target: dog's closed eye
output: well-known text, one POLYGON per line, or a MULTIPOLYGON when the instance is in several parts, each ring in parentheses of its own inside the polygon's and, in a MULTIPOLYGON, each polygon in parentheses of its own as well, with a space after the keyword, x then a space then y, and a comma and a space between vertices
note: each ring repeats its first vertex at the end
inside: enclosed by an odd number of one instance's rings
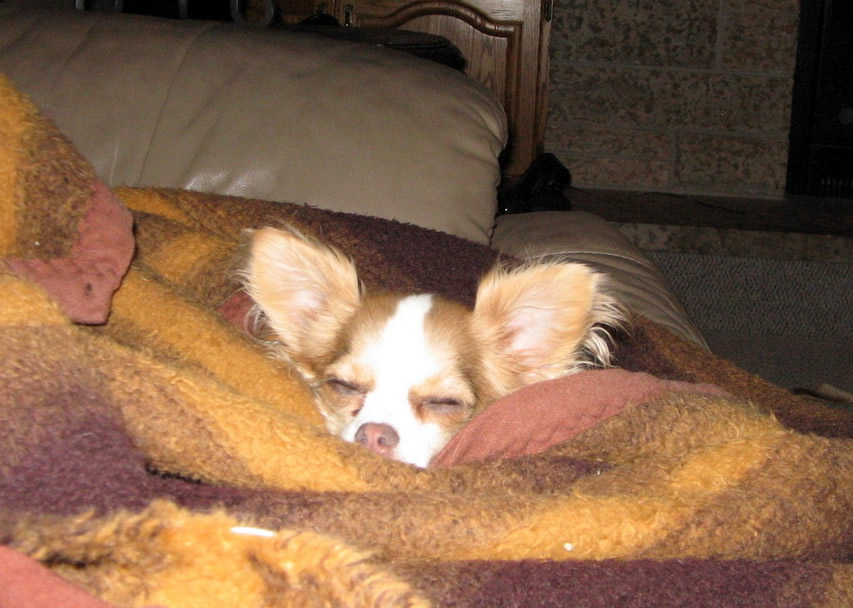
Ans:
POLYGON ((347 397, 363 396, 368 391, 356 383, 332 377, 325 381, 326 386, 330 388, 340 395, 347 397))
POLYGON ((432 414, 441 415, 456 414, 461 412, 468 406, 461 400, 450 397, 429 397, 422 400, 420 404, 423 409, 432 414))
POLYGON ((323 388, 331 393, 329 399, 331 404, 340 414, 351 417, 357 416, 364 404, 365 397, 368 392, 368 390, 360 384, 335 377, 325 379, 323 388))

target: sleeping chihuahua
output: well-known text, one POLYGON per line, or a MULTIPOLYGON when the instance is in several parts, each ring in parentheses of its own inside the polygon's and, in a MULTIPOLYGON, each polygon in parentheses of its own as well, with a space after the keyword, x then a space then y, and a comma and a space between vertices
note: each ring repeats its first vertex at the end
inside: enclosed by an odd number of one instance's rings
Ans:
POLYGON ((625 319, 616 301, 606 292, 606 277, 576 263, 537 263, 509 269, 497 265, 480 280, 473 310, 436 295, 372 294, 363 291, 354 264, 339 251, 290 229, 266 228, 254 231, 243 281, 258 313, 278 340, 277 350, 290 361, 314 389, 329 431, 348 441, 359 443, 384 456, 423 467, 473 415, 491 402, 528 384, 565 375, 586 367, 609 365, 611 357, 607 329, 619 326, 625 319))

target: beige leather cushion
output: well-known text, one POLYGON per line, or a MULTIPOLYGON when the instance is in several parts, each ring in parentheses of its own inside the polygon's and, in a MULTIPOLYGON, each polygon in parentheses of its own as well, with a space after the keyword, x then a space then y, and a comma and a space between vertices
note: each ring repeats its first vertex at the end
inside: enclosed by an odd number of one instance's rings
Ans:
POLYGON ((707 344, 670 288, 666 280, 647 257, 622 234, 599 216, 580 211, 565 212, 544 212, 499 216, 493 239, 493 247, 507 254, 526 259, 542 258, 552 256, 584 263, 610 275, 615 293, 628 308, 666 327, 676 334, 706 349, 707 344))
POLYGON ((496 208, 496 187, 499 180, 498 158, 506 139, 505 115, 492 93, 457 71, 397 51, 291 33, 216 24, 70 11, 44 14, 0 3, 0 68, 56 122, 109 185, 177 187, 279 201, 288 201, 401 220, 487 244, 496 208))

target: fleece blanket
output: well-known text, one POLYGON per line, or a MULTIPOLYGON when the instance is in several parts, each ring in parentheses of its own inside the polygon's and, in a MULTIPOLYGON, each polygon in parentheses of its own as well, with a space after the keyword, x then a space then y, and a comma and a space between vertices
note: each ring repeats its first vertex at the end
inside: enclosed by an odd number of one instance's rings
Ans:
POLYGON ((479 275, 497 259, 490 249, 408 225, 290 205, 166 190, 106 188, 60 132, 7 80, 0 83, 0 446, 0 606, 521 606, 849 606, 853 601, 853 418, 849 411, 804 400, 724 362, 641 319, 616 339, 618 369, 585 372, 529 387, 492 405, 459 434, 427 470, 393 462, 326 434, 310 391, 283 361, 269 356, 263 336, 253 336, 236 278, 243 229, 284 222, 331 242, 355 259, 369 288, 432 291, 470 303, 479 275))

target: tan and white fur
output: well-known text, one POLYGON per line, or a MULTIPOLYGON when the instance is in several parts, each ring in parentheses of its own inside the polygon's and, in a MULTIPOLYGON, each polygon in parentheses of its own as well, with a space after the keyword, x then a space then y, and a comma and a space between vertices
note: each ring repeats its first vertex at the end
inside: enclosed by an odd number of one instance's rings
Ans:
POLYGON ((578 263, 536 263, 508 269, 498 264, 480 280, 473 309, 436 295, 365 294, 352 261, 336 250, 294 230, 268 227, 252 232, 248 262, 243 272, 246 289, 262 319, 276 336, 276 350, 288 359, 314 389, 329 431, 350 442, 360 443, 384 456, 423 467, 473 415, 491 402, 531 383, 559 377, 590 366, 608 366, 611 358, 607 328, 619 326, 624 319, 621 309, 606 289, 606 277, 578 263))

